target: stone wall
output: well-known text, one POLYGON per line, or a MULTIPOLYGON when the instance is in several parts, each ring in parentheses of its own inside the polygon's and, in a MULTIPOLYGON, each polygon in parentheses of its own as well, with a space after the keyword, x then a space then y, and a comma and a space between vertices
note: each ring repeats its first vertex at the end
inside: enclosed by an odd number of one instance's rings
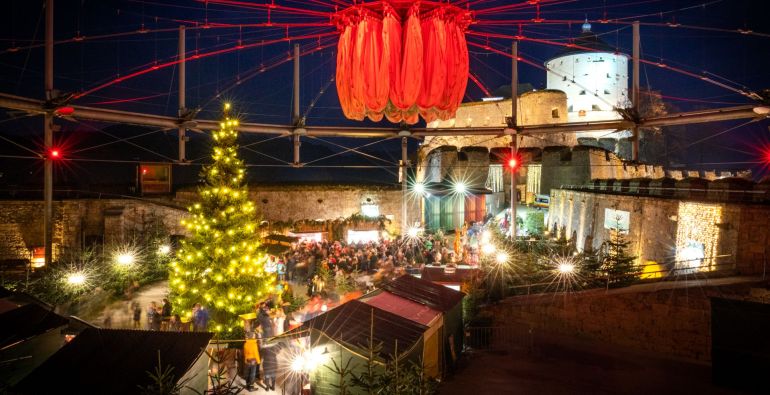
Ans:
MULTIPOLYGON (((66 248, 80 248, 88 238, 100 238, 105 242, 125 239, 138 230, 154 215, 159 217, 172 235, 186 235, 186 231, 180 221, 187 216, 187 206, 198 199, 197 191, 181 191, 173 200, 159 201, 120 199, 83 199, 55 201, 53 205, 53 242, 55 260, 66 248)), ((390 230, 400 232, 402 212, 402 191, 398 187, 338 186, 281 185, 277 186, 256 186, 251 189, 250 196, 256 203, 265 221, 283 221, 309 219, 337 219, 361 212, 361 206, 365 204, 377 205, 381 214, 391 219, 390 230)), ((0 201, 0 260, 29 260, 32 247, 43 247, 43 201, 0 201)), ((408 216, 410 224, 420 220, 419 200, 408 199, 408 216)))
MULTIPOLYGON (((699 203, 699 200, 605 193, 594 191, 581 191, 561 189, 553 189, 551 195, 548 229, 563 231, 567 238, 574 239, 577 247, 582 250, 589 246, 597 250, 609 237, 610 231, 604 227, 606 209, 622 210, 631 213, 627 238, 631 243, 630 252, 639 258, 638 262, 672 263, 676 258, 677 235, 678 227, 684 219, 677 217, 681 203, 699 203)), ((715 247, 719 269, 733 268, 743 274, 755 274, 762 273, 770 246, 770 206, 750 203, 706 202, 721 207, 721 218, 718 224, 710 224, 718 227, 718 241, 715 247)), ((694 224, 694 226, 704 226, 708 224, 694 224)))
MULTIPOLYGON (((53 242, 55 259, 67 248, 80 248, 86 239, 93 236, 100 237, 106 242, 123 239, 129 236, 133 230, 138 230, 154 215, 162 220, 171 234, 185 235, 186 231, 179 222, 188 214, 185 209, 164 204, 159 204, 148 201, 123 199, 79 199, 77 200, 53 201, 53 242)), ((31 248, 43 246, 43 215, 44 203, 40 201, 0 201, 0 260, 29 259, 31 248)))
MULTIPOLYGON (((255 185, 250 187, 249 194, 260 211, 261 219, 268 221, 296 221, 306 219, 332 220, 347 217, 361 212, 361 206, 365 204, 374 204, 378 206, 380 214, 388 217, 392 221, 390 225, 391 230, 400 231, 402 212, 402 192, 400 187, 391 187, 351 185, 255 185)), ((408 199, 408 224, 420 220, 419 200, 415 199, 408 199)), ((175 201, 186 205, 197 200, 197 191, 181 191, 176 194, 175 201)))
POLYGON ((673 283, 641 285, 607 292, 603 290, 579 292, 556 297, 552 294, 514 297, 485 309, 494 316, 494 326, 503 327, 522 324, 532 327, 535 331, 569 336, 584 340, 600 342, 677 359, 707 363, 711 361, 711 322, 710 297, 729 298, 767 302, 767 283, 743 282, 739 284, 710 286, 706 284, 696 284, 697 290, 673 283))

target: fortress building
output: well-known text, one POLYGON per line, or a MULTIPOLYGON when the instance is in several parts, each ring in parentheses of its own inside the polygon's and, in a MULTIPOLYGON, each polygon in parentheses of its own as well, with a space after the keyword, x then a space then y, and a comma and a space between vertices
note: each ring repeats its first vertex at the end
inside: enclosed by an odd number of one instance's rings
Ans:
MULTIPOLYGON (((586 22, 582 27, 582 33, 567 47, 553 58, 545 62, 547 73, 547 89, 563 91, 567 96, 567 122, 580 122, 614 120, 622 118, 614 109, 628 107, 630 103, 628 92, 628 56, 617 52, 591 30, 591 25, 586 22)), ((597 139, 607 136, 616 139, 627 136, 624 132, 615 133, 611 130, 576 133, 578 139, 586 138, 597 139)))

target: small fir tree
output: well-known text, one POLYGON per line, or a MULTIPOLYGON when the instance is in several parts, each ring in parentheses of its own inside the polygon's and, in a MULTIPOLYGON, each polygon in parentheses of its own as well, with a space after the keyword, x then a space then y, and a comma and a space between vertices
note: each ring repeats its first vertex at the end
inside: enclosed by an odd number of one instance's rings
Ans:
POLYGON ((628 253, 630 243, 625 236, 619 226, 610 230, 610 238, 604 244, 604 253, 602 257, 602 267, 607 277, 607 287, 621 287, 626 286, 634 282, 639 277, 639 271, 634 262, 636 258, 628 253))
POLYGON ((602 285, 606 282, 606 274, 603 270, 603 264, 602 259, 598 251, 593 248, 589 245, 578 256, 580 263, 581 271, 584 281, 584 286, 589 287, 594 287, 602 285))
POLYGON ((209 310, 210 328, 224 338, 237 337, 242 330, 242 323, 238 316, 253 311, 255 303, 267 297, 273 291, 275 276, 264 271, 266 256, 259 250, 260 240, 255 206, 248 198, 248 192, 245 182, 245 166, 237 154, 237 121, 229 116, 229 105, 226 104, 221 128, 213 133, 213 163, 203 168, 201 175, 205 182, 199 189, 200 202, 189 207, 190 218, 183 222, 192 235, 183 241, 170 267, 169 278, 173 306, 176 313, 189 318, 194 304, 200 303, 209 310))

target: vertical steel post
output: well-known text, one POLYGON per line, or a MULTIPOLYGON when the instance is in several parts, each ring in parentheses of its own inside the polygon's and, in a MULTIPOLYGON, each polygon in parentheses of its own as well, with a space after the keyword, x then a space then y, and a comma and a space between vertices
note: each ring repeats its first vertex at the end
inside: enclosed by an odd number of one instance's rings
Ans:
POLYGON ((294 49, 293 75, 293 79, 294 83, 293 88, 293 117, 292 121, 295 126, 298 126, 300 122, 300 44, 294 44, 293 51, 294 49))
MULTIPOLYGON (((300 48, 299 44, 294 44, 293 51, 293 99, 292 118, 293 125, 297 128, 301 126, 300 115, 300 48)), ((300 166, 300 147, 301 143, 300 136, 295 128, 293 139, 293 156, 294 160, 293 164, 297 167, 300 166)))
POLYGON ((295 134, 291 137, 293 137, 293 165, 295 166, 299 166, 300 164, 300 148, 301 144, 300 140, 300 136, 299 134, 295 134))
MULTIPOLYGON (((53 114, 49 109, 44 116, 44 144, 46 152, 44 166, 44 236, 45 264, 50 265, 53 259, 52 233, 53 229, 52 222, 53 168, 53 163, 50 153, 53 147, 52 126, 53 118, 53 114)), ((46 0, 45 7, 45 19, 46 23, 45 42, 45 59, 44 61, 45 73, 44 79, 46 100, 52 100, 54 95, 53 88, 54 81, 53 79, 54 17, 54 0, 46 0)))
POLYGON ((401 151, 402 155, 401 164, 401 173, 402 195, 401 232, 402 236, 407 234, 409 227, 407 219, 408 214, 407 205, 407 178, 408 162, 407 141, 407 137, 402 137, 401 142, 401 151))
MULTIPOLYGON (((512 108, 511 123, 512 128, 511 141, 511 158, 517 158, 517 116, 518 94, 518 41, 512 41, 512 67, 511 72, 512 80, 511 82, 512 98, 511 110, 512 108)), ((518 162, 517 168, 511 169, 510 179, 511 183, 511 190, 510 203, 511 209, 510 236, 513 241, 517 235, 516 222, 517 200, 517 189, 516 187, 518 162)))
MULTIPOLYGON (((186 49, 185 40, 186 42, 185 26, 181 25, 179 28, 178 49, 179 69, 178 79, 179 97, 179 117, 182 117, 186 112, 186 49)), ((178 139, 179 161, 183 163, 186 159, 186 128, 181 124, 178 129, 178 139)))
MULTIPOLYGON (((635 116, 639 117, 640 105, 640 26, 639 21, 635 21, 632 26, 633 36, 632 63, 632 104, 635 116)), ((639 161, 639 147, 640 146, 638 125, 637 127, 636 121, 632 131, 632 160, 639 161)))

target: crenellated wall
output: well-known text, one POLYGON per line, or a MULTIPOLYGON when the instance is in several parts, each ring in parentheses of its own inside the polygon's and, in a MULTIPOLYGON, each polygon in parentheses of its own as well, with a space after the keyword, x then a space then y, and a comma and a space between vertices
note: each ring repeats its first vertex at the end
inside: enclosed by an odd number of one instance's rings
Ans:
POLYGON ((592 190, 552 189, 551 194, 548 228, 566 236, 581 250, 591 247, 596 251, 610 236, 610 230, 606 225, 608 209, 630 213, 626 238, 631 243, 629 251, 641 263, 652 261, 665 265, 668 269, 686 267, 687 262, 681 262, 682 247, 689 238, 704 244, 706 261, 715 266, 710 270, 735 270, 743 274, 763 273, 770 246, 770 198, 763 184, 749 185, 740 179, 709 181, 701 179, 686 179, 663 184, 651 183, 635 192, 630 182, 624 192, 624 183, 602 182, 592 190), (688 208, 696 214, 702 211, 703 217, 682 218, 682 208, 688 208), (691 183, 695 180, 700 180, 695 186, 691 183), (720 213, 714 217, 710 211, 720 213))

